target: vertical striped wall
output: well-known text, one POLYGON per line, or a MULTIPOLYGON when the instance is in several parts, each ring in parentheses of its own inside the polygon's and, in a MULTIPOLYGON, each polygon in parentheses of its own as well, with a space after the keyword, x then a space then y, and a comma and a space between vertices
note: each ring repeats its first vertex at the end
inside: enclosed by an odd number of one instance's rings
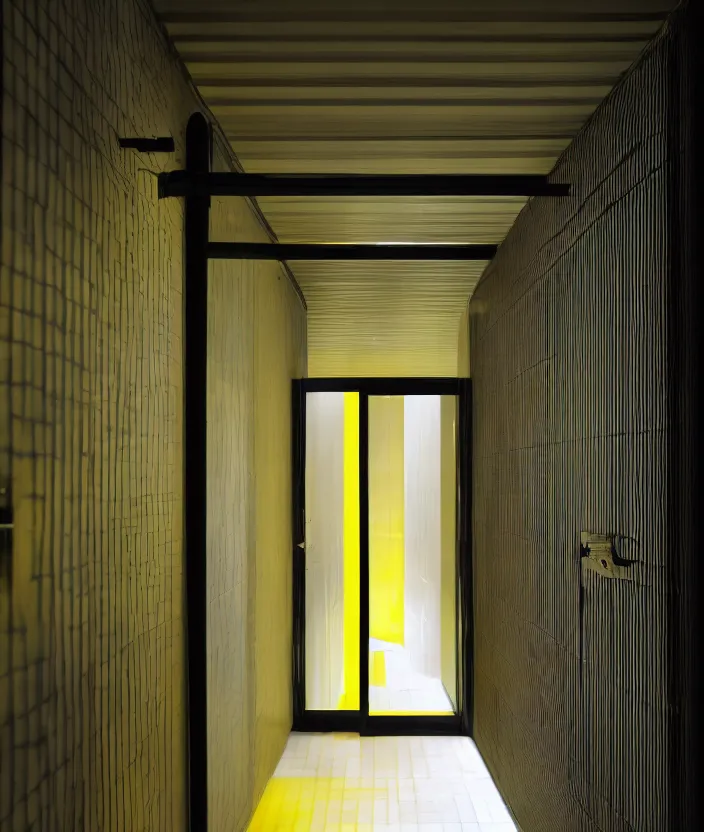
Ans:
MULTIPOLYGON (((306 375, 306 314, 292 285, 283 276, 277 264, 252 261, 211 261, 209 268, 208 305, 208 503, 207 551, 208 587, 208 740, 209 822, 212 829, 244 830, 284 749, 292 721, 291 686, 292 569, 290 560, 291 522, 291 379, 306 375)), ((211 205, 211 237, 215 239, 268 239, 243 199, 216 198, 211 205)), ((216 144, 214 164, 217 170, 228 169, 227 153, 216 144)))
POLYGON ((678 828, 675 788, 677 726, 672 722, 673 660, 668 622, 676 583, 669 502, 672 442, 669 303, 676 233, 671 214, 673 137, 677 133, 676 64, 683 18, 677 15, 669 23, 576 138, 556 165, 554 179, 573 183, 570 199, 532 201, 524 208, 470 302, 471 361, 474 390, 473 528, 475 640, 475 737, 523 832, 569 832, 573 830, 662 830, 678 828), (633 581, 608 580, 591 573, 583 579, 580 563, 580 531, 614 535, 618 554, 632 561, 633 581))

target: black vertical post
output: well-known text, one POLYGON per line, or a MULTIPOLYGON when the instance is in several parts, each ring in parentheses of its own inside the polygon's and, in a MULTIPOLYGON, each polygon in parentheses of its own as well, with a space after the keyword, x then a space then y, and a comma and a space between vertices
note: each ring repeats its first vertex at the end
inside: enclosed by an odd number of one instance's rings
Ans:
POLYGON ((704 12, 699 1, 681 5, 679 14, 674 16, 668 56, 668 142, 668 232, 670 262, 667 274, 668 363, 664 373, 668 391, 669 452, 668 555, 665 566, 670 589, 667 598, 670 661, 667 697, 671 806, 669 829, 695 829, 701 817, 700 785, 704 774, 704 759, 697 736, 703 728, 702 707, 704 680, 701 657, 703 618, 704 569, 701 556, 701 507, 704 482, 702 435, 704 375, 701 357, 704 348, 701 321, 704 314, 701 233, 704 187, 701 119, 695 118, 704 106, 704 69, 700 38, 704 27, 704 12))
POLYGON ((370 611, 369 606, 369 456, 368 449, 369 411, 369 399, 367 393, 359 393, 359 464, 360 512, 360 724, 360 732, 364 732, 369 714, 369 633, 370 629, 369 618, 370 611))
MULTIPOLYGON (((188 196, 185 201, 185 439, 185 480, 184 484, 186 585, 188 736, 189 826, 191 832, 204 832, 208 829, 207 722, 206 606, 207 573, 206 568, 206 505, 207 467, 206 462, 207 318, 209 213, 210 201, 209 196, 188 196)), ((186 167, 189 172, 206 173, 210 171, 211 133, 209 124, 202 114, 196 112, 189 120, 186 133, 186 167)))
POLYGON ((299 730, 305 718, 305 598, 306 586, 305 575, 306 563, 305 540, 305 475, 306 435, 306 395, 301 380, 294 380, 292 384, 292 486, 293 508, 292 526, 293 624, 292 643, 293 655, 292 659, 293 675, 293 730, 299 730))
POLYGON ((461 379, 458 403, 458 486, 457 539, 458 606, 459 620, 458 644, 460 652, 458 667, 459 685, 458 707, 460 715, 462 733, 471 737, 473 732, 473 661, 474 641, 473 618, 472 551, 472 395, 471 379, 461 379))

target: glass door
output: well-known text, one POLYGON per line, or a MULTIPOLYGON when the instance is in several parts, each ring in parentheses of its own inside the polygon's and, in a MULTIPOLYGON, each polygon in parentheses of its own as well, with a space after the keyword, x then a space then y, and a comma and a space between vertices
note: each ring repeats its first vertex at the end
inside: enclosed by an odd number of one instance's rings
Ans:
POLYGON ((305 510, 305 702, 307 711, 358 711, 360 707, 360 549, 359 394, 355 392, 311 392, 306 397, 305 510))
POLYGON ((458 636, 456 532, 456 441, 457 399, 454 380, 435 382, 367 379, 347 380, 307 380, 301 383, 296 420, 295 510, 297 535, 305 540, 294 545, 294 730, 389 733, 411 726, 433 733, 458 732, 458 636))
POLYGON ((456 587, 457 583, 455 529, 456 483, 455 443, 456 403, 455 396, 425 395, 369 397, 368 420, 369 540, 369 716, 448 716, 456 713, 456 587))

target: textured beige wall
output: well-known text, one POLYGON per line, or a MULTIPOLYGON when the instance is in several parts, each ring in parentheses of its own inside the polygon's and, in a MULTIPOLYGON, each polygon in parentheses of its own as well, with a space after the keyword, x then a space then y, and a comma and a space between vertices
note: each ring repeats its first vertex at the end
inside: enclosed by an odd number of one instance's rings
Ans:
MULTIPOLYGON (((212 829, 243 829, 251 810, 253 788, 255 689, 254 664, 254 608, 256 539, 254 525, 254 361, 254 296, 258 267, 251 263, 213 261, 209 269, 208 320, 208 432, 207 437, 208 507, 207 550, 208 601, 207 622, 208 668, 208 750, 209 818, 212 829)), ((252 228, 241 202, 213 200, 211 228, 213 239, 224 239, 226 233, 246 232, 252 228)))
POLYGON ((155 178, 144 170, 183 164, 183 129, 195 101, 145 3, 31 3, 3 0, 2 232, 0 410, 12 415, 0 438, 5 460, 11 460, 15 524, 12 585, 0 593, 0 827, 13 829, 108 830, 171 830, 185 827, 185 729, 182 564, 182 207, 178 201, 158 203, 155 178), (145 157, 118 148, 117 135, 174 133, 179 148, 173 156, 145 157))
POLYGON ((457 373, 458 377, 465 378, 470 376, 470 349, 469 326, 469 308, 467 307, 461 317, 458 335, 458 354, 457 373))
MULTIPOLYGON (((183 166, 186 119, 199 105, 146 0, 41 2, 3 1, 2 270, 0 282, 0 478, 11 473, 16 526, 11 583, 0 569, 0 828, 72 830, 176 830, 185 828, 185 697, 182 563, 183 489, 183 367, 182 363, 183 207, 180 200, 158 202, 154 171, 183 166), (170 155, 144 155, 118 149, 117 135, 174 135, 178 151, 170 155)), ((284 445, 288 434, 288 385, 281 365, 301 370, 287 350, 302 343, 302 313, 276 268, 261 274, 248 265, 234 282, 222 263, 214 269, 211 326, 224 336, 211 369, 211 389, 228 407, 229 430, 212 461, 212 476, 225 484, 211 544, 223 557, 210 563, 210 622, 224 625, 211 642, 211 725, 224 720, 211 793, 214 814, 243 823, 265 770, 272 767, 289 716, 288 688, 263 709, 262 731, 254 727, 257 716, 253 588, 281 558, 281 576, 271 603, 282 615, 290 547, 282 545, 291 514, 280 510, 290 484, 288 451, 265 474, 278 488, 272 522, 281 517, 276 544, 258 546, 254 436, 284 445), (256 344, 268 329, 281 350, 277 372, 255 365, 256 344), (253 421, 260 388, 278 402, 279 418, 257 433, 253 421), (255 737, 266 737, 256 756, 241 756, 255 737), (228 389, 232 367, 248 369, 228 389)), ((245 239, 264 239, 241 203, 223 220, 245 239)), ((269 635, 278 656, 288 658, 289 630, 269 635)))
MULTIPOLYGON (((292 723, 291 664, 292 592, 291 556, 291 380, 306 374, 306 318, 302 304, 278 265, 272 262, 212 261, 209 272, 208 391, 208 675, 209 775, 210 823, 213 830, 244 829, 282 753, 292 723)), ((211 214, 211 239, 264 241, 268 238, 244 200, 213 199, 211 214)), ((224 154, 216 152, 216 167, 226 169, 224 154)))
POLYGON ((292 724, 292 520, 291 379, 306 375, 306 316, 300 301, 291 286, 277 267, 255 283, 255 418, 254 469, 256 473, 256 549, 255 644, 256 716, 254 782, 254 805, 258 800, 281 755, 292 724))

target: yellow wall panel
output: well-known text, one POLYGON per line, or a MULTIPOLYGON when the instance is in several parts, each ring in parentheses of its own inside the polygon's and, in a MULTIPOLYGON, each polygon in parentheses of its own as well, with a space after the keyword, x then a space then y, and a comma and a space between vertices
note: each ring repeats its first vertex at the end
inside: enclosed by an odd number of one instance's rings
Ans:
POLYGON ((359 631, 360 627, 360 588, 359 577, 360 559, 359 444, 359 393, 344 393, 344 501, 343 516, 344 598, 343 605, 344 627, 344 691, 340 701, 339 709, 359 709, 360 697, 359 663, 360 651, 359 631))
POLYGON ((405 565, 404 538, 404 397, 369 397, 369 471, 370 575, 370 637, 402 645, 404 641, 404 595, 405 565))
POLYGON ((385 653, 382 651, 374 651, 369 655, 371 656, 370 669, 370 685, 377 687, 386 687, 386 670, 385 653))

